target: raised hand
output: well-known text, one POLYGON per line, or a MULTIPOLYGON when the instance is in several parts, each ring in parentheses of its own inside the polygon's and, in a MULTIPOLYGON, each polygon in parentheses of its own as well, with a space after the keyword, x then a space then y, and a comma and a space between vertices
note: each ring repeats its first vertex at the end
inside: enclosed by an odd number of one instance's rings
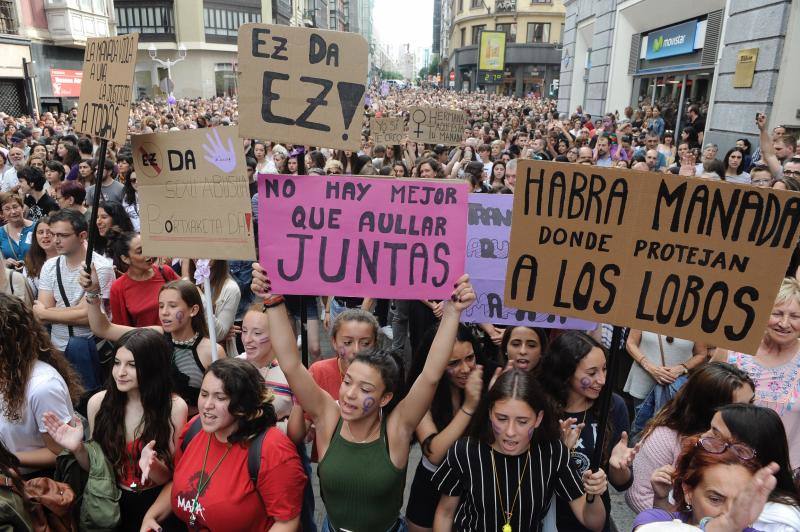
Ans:
POLYGON ((473 288, 469 280, 469 274, 464 274, 459 278, 451 295, 450 301, 444 303, 445 309, 451 308, 460 314, 474 302, 476 298, 473 288))
POLYGON ((475 369, 470 373, 465 386, 465 395, 464 406, 473 411, 479 403, 483 388, 483 366, 477 365, 475 369))
POLYGON ((146 484, 149 478, 151 469, 157 459, 157 455, 155 448, 156 441, 152 440, 147 445, 143 447, 140 455, 139 464, 140 469, 142 472, 141 480, 142 486, 146 484))
MULTIPOLYGON (((729 528, 719 528, 719 530, 740 530, 745 528, 755 521, 761 513, 772 491, 778 482, 774 475, 779 471, 779 466, 773 462, 767 466, 757 471, 750 480, 734 499, 726 513, 720 516, 721 524, 728 522, 729 528)), ((708 527, 708 530, 717 530, 716 528, 708 527)))
POLYGON ((210 132, 206 134, 206 138, 209 144, 202 144, 206 153, 204 157, 206 161, 220 169, 222 171, 228 173, 232 172, 236 166, 236 154, 233 143, 233 138, 229 136, 227 149, 223 144, 218 129, 216 127, 210 132))
POLYGON ((565 420, 559 420, 561 440, 567 448, 571 450, 575 448, 581 433, 586 423, 575 424, 579 421, 575 418, 568 418, 565 420))
POLYGON ((626 470, 630 468, 634 459, 634 458, 639 451, 641 446, 641 442, 637 443, 634 447, 628 447, 628 440, 629 440, 627 432, 622 432, 620 439, 613 449, 609 461, 610 468, 621 470, 626 470))
POLYGON ((251 289, 254 294, 259 297, 265 299, 271 296, 271 288, 269 279, 265 271, 261 265, 257 262, 252 264, 252 274, 251 289))
POLYGON ((84 264, 80 271, 79 283, 86 292, 100 292, 100 284, 95 265, 93 263, 91 269, 91 274, 86 271, 84 264))
POLYGON ((79 418, 76 417, 72 419, 70 424, 64 423, 53 413, 48 411, 43 414, 42 420, 48 433, 55 443, 73 453, 80 449, 83 442, 84 433, 83 426, 79 418))
POLYGON ((666 499, 673 486, 673 476, 675 472, 675 467, 672 465, 665 465, 656 469, 651 476, 650 482, 653 489, 654 497, 658 499, 666 499))

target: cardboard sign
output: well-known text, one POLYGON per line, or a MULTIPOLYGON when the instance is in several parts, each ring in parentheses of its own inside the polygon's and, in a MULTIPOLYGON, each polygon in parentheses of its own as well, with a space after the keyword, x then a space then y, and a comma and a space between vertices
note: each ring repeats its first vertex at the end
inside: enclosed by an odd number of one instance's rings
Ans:
POLYGON ((310 294, 412 299, 449 299, 455 282, 464 272, 467 202, 467 184, 462 181, 441 180, 364 178, 348 176, 329 176, 324 179, 315 176, 259 175, 259 239, 260 261, 269 274, 275 294, 310 294))
POLYGON ((370 134, 375 145, 381 145, 388 146, 401 144, 406 135, 405 130, 405 119, 402 117, 385 117, 381 118, 371 118, 370 123, 370 134))
POLYGON ((139 33, 134 33, 116 37, 88 38, 85 51, 77 119, 74 125, 76 131, 109 140, 121 145, 125 143, 128 131, 128 122, 139 33))
POLYGON ((360 149, 360 132, 362 125, 364 96, 368 65, 368 43, 359 34, 288 26, 249 23, 239 26, 238 47, 240 69, 239 94, 239 126, 242 137, 267 138, 274 141, 352 150, 360 149))
POLYGON ((81 70, 50 69, 51 84, 53 96, 58 97, 79 97, 83 73, 81 70))
POLYGON ((251 201, 245 163, 236 127, 217 127, 213 128, 133 136, 132 143, 134 165, 137 175, 140 204, 141 232, 144 254, 148 256, 219 259, 253 260, 257 257, 255 252, 251 201))
POLYGON ((800 226, 800 194, 672 175, 538 161, 521 161, 518 171, 504 300, 515 307, 556 313, 693 340, 746 353, 755 353, 797 239, 800 226))
POLYGON ((595 329, 595 323, 538 312, 518 310, 504 305, 503 298, 511 229, 513 199, 513 195, 477 194, 469 194, 466 263, 466 271, 470 276, 476 295, 476 302, 462 314, 462 320, 468 322, 586 330, 595 329))
POLYGON ((419 143, 424 143, 450 145, 457 145, 461 143, 466 122, 466 115, 463 111, 429 106, 412 106, 409 110, 408 134, 410 140, 419 143))

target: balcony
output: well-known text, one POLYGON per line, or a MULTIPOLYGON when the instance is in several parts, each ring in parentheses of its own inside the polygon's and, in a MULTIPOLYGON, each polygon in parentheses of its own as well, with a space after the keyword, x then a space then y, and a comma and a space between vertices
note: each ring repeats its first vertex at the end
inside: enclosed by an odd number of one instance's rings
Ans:
POLYGON ((18 34, 18 25, 14 16, 14 8, 12 0, 0 0, 0 34, 9 34, 14 35, 18 34))
POLYGON ((175 28, 175 19, 173 3, 171 0, 153 1, 135 1, 115 0, 115 13, 117 24, 117 33, 121 35, 136 32, 140 34, 139 40, 146 42, 172 42, 176 41, 175 28))
POLYGON ((109 14, 106 9, 106 0, 45 0, 44 7, 51 39, 55 45, 60 46, 81 48, 85 46, 87 39, 93 37, 109 37, 109 14))

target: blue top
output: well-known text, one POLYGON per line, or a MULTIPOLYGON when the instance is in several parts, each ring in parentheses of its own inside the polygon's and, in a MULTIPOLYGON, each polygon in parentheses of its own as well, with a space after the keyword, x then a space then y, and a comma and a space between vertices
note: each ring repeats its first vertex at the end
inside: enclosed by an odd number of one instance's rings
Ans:
POLYGON ((23 227, 20 234, 20 239, 19 243, 15 242, 8 235, 6 226, 0 227, 0 250, 4 258, 9 259, 13 259, 19 261, 23 261, 30 247, 34 233, 35 223, 29 226, 23 227))

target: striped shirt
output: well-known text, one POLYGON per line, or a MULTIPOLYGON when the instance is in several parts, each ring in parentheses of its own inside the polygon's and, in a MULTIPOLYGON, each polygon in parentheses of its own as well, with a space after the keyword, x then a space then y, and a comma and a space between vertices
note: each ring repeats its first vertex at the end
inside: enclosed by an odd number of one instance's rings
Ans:
POLYGON ((509 512, 513 503, 511 523, 512 531, 539 531, 554 493, 568 500, 575 500, 584 494, 580 473, 570 463, 568 450, 560 441, 544 442, 532 446, 528 452, 518 456, 508 456, 498 452, 494 453, 497 472, 497 481, 492 468, 491 447, 472 438, 466 438, 457 441, 448 452, 445 460, 433 476, 433 483, 441 494, 462 497, 455 516, 453 530, 476 532, 501 530, 505 522, 498 494, 498 483, 502 499, 502 508, 509 512), (521 476, 522 481, 517 503, 513 504, 521 476), (523 472, 528 455, 530 459, 527 469, 523 472))

